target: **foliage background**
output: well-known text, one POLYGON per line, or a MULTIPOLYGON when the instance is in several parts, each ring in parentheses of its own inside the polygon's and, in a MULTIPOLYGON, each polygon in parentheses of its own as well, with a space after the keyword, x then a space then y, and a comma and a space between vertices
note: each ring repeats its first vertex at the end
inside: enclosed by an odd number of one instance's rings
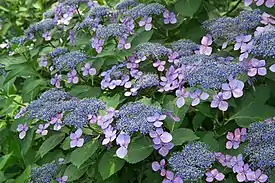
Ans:
MULTIPOLYGON (((72 150, 63 152, 68 149, 63 136, 55 134, 50 137, 50 145, 44 149, 40 147, 46 137, 38 139, 34 135, 34 130, 29 131, 27 137, 23 141, 18 139, 16 131, 17 125, 25 119, 13 120, 19 108, 34 100, 44 91, 51 88, 50 81, 51 76, 44 70, 38 67, 38 58, 52 47, 47 43, 38 44, 31 51, 26 48, 14 48, 16 54, 12 58, 6 50, 1 50, 0 63, 5 66, 6 74, 0 77, 0 150, 1 154, 0 165, 0 182, 14 183, 22 183, 29 179, 31 167, 35 164, 40 165, 62 157, 69 161, 75 159, 72 150), (38 156, 41 152, 45 156, 38 156)), ((221 113, 209 108, 207 104, 203 103, 196 108, 188 106, 178 110, 174 105, 175 97, 169 94, 163 95, 153 95, 149 93, 144 93, 143 100, 149 102, 157 102, 165 108, 172 109, 174 113, 180 116, 182 122, 178 123, 167 122, 167 126, 179 142, 174 142, 179 145, 198 138, 211 146, 212 150, 225 152, 225 136, 228 131, 232 131, 239 126, 248 127, 251 122, 269 117, 275 113, 275 74, 269 73, 266 78, 259 78, 252 87, 246 87, 245 96, 240 99, 229 101, 232 107, 228 113, 221 113)), ((133 45, 148 41, 166 43, 183 38, 190 39, 198 43, 205 34, 200 25, 203 21, 223 16, 236 16, 244 8, 242 0, 233 1, 229 0, 166 0, 157 2, 167 5, 168 9, 178 13, 178 24, 169 26, 163 26, 151 33, 143 33, 135 38, 133 45)), ((145 140, 142 145, 148 150, 147 156, 134 164, 112 157, 113 152, 99 153, 106 150, 100 147, 96 153, 77 169, 76 162, 63 169, 69 174, 72 181, 87 183, 98 182, 115 183, 119 182, 140 183, 157 183, 161 182, 160 176, 151 170, 151 163, 159 156, 153 150, 152 145, 145 140)), ((43 14, 54 1, 50 0, 0 0, 1 29, 0 42, 23 34, 23 29, 27 28, 30 24, 41 20, 43 14)), ((95 78, 95 85, 91 84, 68 86, 68 90, 75 96, 81 98, 99 96, 108 100, 111 105, 120 105, 127 101, 119 90, 109 93, 100 91, 99 78, 95 78)), ((118 62, 122 55, 106 50, 97 60, 96 70, 105 70, 118 62)), ((89 43, 86 34, 77 36, 77 48, 89 43)), ((230 183, 236 182, 235 177, 229 172, 224 182, 230 183)), ((100 4, 106 4, 113 7, 119 1, 100 1, 100 4)), ((236 155, 244 149, 242 145, 237 151, 227 151, 228 154, 236 155)), ((85 153, 85 149, 75 155, 76 157, 85 153)), ((143 1, 146 3, 157 1, 143 1)))

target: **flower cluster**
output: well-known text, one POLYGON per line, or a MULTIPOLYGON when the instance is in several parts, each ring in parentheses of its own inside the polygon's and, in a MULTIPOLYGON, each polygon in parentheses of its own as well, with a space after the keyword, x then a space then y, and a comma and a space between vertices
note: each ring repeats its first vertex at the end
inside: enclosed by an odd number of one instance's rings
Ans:
POLYGON ((154 106, 146 105, 140 102, 135 102, 133 103, 128 103, 122 106, 119 111, 118 116, 116 123, 116 128, 119 130, 124 132, 128 134, 132 134, 135 132, 140 132, 144 134, 148 134, 151 131, 155 129, 154 123, 148 121, 147 118, 156 115, 154 114, 158 114, 160 115, 164 113, 158 108, 154 106))
POLYGON ((190 56, 194 54, 195 54, 195 52, 199 50, 199 45, 190 40, 186 39, 188 40, 179 40, 172 43, 171 46, 174 53, 174 57, 175 57, 178 56, 176 57, 183 56, 190 56), (177 55, 175 56, 175 52, 177 55))
POLYGON ((249 160, 252 166, 256 168, 260 168, 267 171, 275 167, 274 139, 275 137, 275 123, 260 122, 256 122, 251 125, 248 130, 247 136, 248 140, 248 144, 246 148, 245 149, 245 154, 249 156, 249 160))
POLYGON ((55 180, 55 178, 54 178, 57 172, 57 168, 58 168, 56 163, 50 163, 46 164, 42 165, 44 166, 33 168, 31 171, 31 179, 33 183, 49 183, 53 180, 55 180))
POLYGON ((210 151, 208 146, 205 144, 201 142, 194 142, 186 145, 181 152, 177 152, 173 154, 172 155, 169 159, 168 161, 170 166, 171 166, 173 171, 177 173, 175 174, 183 179, 183 180, 188 181, 196 181, 203 177, 207 169, 211 168, 215 160, 215 154, 210 151))
POLYGON ((143 17, 149 17, 153 15, 159 15, 165 11, 165 7, 162 5, 158 3, 152 3, 147 5, 143 4, 140 4, 129 10, 125 12, 125 15, 128 16, 132 17, 133 19, 137 19, 143 17))
POLYGON ((158 43, 153 43, 147 42, 149 43, 142 43, 137 46, 135 50, 136 50, 136 54, 139 59, 144 60, 148 57, 151 57, 155 59, 158 59, 167 55, 172 52, 171 51, 171 50, 162 45, 158 43))
POLYGON ((25 36, 29 39, 33 39, 36 34, 43 34, 43 37, 47 40, 51 40, 51 36, 49 31, 53 29, 57 24, 57 22, 55 20, 51 19, 46 19, 36 23, 35 23, 29 26, 29 28, 25 30, 25 36))
MULTIPOLYGON (((66 92, 62 90, 52 89, 45 92, 41 95, 39 99, 35 100, 28 105, 25 112, 27 117, 34 119, 41 120, 54 125, 56 129, 60 129, 59 125, 71 125, 77 128, 81 128, 89 123, 88 115, 93 115, 97 116, 99 111, 105 109, 105 104, 101 101, 97 99, 84 99, 80 100, 71 96, 71 95, 66 92), (59 115, 67 113, 65 115, 59 115), (61 119, 63 116, 63 120, 61 119)), ((40 126, 41 134, 48 126, 40 126)))

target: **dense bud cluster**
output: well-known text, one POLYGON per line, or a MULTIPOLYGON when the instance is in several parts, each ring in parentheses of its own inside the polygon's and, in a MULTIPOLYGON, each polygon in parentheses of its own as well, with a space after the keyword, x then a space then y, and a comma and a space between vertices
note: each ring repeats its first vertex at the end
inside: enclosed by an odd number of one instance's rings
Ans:
POLYGON ((33 183, 49 183, 55 179, 54 177, 57 173, 57 168, 58 168, 56 163, 50 163, 46 164, 42 165, 44 166, 33 168, 31 171, 31 179, 33 183))

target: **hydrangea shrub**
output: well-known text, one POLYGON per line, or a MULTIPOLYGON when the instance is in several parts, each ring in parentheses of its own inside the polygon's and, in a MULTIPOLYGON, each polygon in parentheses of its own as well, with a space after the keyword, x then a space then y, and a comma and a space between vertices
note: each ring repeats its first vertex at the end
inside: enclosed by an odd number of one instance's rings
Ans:
POLYGON ((274 144, 275 126, 275 92, 275 22, 274 1, 238 1, 234 6, 216 3, 224 13, 217 14, 209 7, 217 2, 180 0, 176 2, 140 2, 136 0, 126 0, 118 3, 86 0, 64 0, 53 4, 51 9, 45 12, 41 21, 31 24, 20 37, 15 37, 7 42, 3 53, 11 55, 1 63, 1 85, 0 96, 2 135, 0 174, 6 182, 58 183, 75 182, 145 182, 181 183, 186 182, 275 182, 275 148, 274 144))

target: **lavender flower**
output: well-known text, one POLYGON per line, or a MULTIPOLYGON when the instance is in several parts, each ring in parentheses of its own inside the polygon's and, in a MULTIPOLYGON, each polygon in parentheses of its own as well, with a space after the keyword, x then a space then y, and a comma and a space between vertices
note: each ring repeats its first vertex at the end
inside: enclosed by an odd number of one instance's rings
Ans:
POLYGON ((157 70, 162 72, 163 70, 164 72, 165 66, 166 61, 162 61, 158 60, 152 64, 154 65, 152 66, 157 67, 157 70))
POLYGON ((53 124, 54 126, 54 128, 52 128, 56 131, 59 131, 62 127, 62 117, 63 117, 62 113, 57 113, 59 114, 55 114, 57 115, 53 117, 52 118, 50 122, 50 124, 53 124))
POLYGON ((73 70, 67 74, 68 78, 68 83, 70 83, 77 84, 79 81, 79 79, 77 75, 77 71, 75 70, 73 70))
POLYGON ((170 12, 167 10, 166 9, 163 13, 164 20, 164 24, 176 24, 177 22, 176 16, 174 12, 170 12))
POLYGON ((222 111, 226 111, 228 108, 228 103, 226 102, 222 92, 219 92, 217 95, 213 96, 213 99, 211 103, 211 108, 218 108, 222 111))
POLYGON ((94 48, 95 48, 97 53, 101 53, 103 49, 104 44, 104 40, 103 39, 93 38, 92 39, 92 44, 91 44, 93 49, 94 48))
POLYGON ((163 181, 162 183, 183 183, 183 179, 177 176, 176 177, 172 171, 167 171, 166 173, 166 177, 163 181))
POLYGON ((153 122, 155 127, 156 127, 158 128, 162 126, 163 122, 162 122, 166 117, 166 115, 161 115, 157 113, 153 116, 151 116, 147 118, 148 123, 149 122, 153 122))
POLYGON ((124 133, 121 133, 117 136, 116 141, 117 145, 120 145, 120 148, 117 149, 116 154, 119 158, 123 158, 127 155, 128 151, 128 146, 130 142, 130 136, 124 133))
POLYGON ((165 159, 163 159, 159 162, 155 161, 152 163, 152 167, 153 171, 156 171, 154 172, 160 171, 160 175, 163 176, 167 175, 166 174, 166 170, 165 169, 166 163, 165 159))
POLYGON ((212 37, 209 35, 207 35, 203 37, 201 41, 202 46, 201 44, 200 49, 200 51, 199 49, 200 54, 211 55, 212 51, 212 47, 209 46, 211 46, 213 41, 212 42, 212 37))
POLYGON ((81 138, 82 134, 82 130, 80 129, 78 129, 75 133, 71 133, 70 136, 71 141, 70 142, 70 146, 71 148, 78 147, 82 147, 84 143, 84 138, 81 138))
POLYGON ((247 176, 248 175, 252 173, 252 170, 250 169, 248 164, 244 164, 243 167, 242 166, 236 177, 239 183, 240 182, 246 182, 248 181, 247 176))
POLYGON ((56 74, 55 74, 54 78, 52 78, 50 82, 52 84, 50 85, 54 85, 56 88, 60 88, 61 77, 63 76, 56 74))
POLYGON ((262 15, 262 19, 261 23, 265 25, 271 24, 274 25, 275 23, 275 17, 271 15, 264 12, 262 15))
POLYGON ((42 67, 47 67, 48 61, 46 56, 42 56, 40 59, 39 66, 42 67))
POLYGON ((238 127, 237 129, 235 129, 234 133, 230 132, 229 131, 226 137, 229 141, 227 141, 226 146, 227 149, 232 149, 233 146, 233 149, 237 149, 239 147, 240 143, 245 141, 247 137, 246 136, 246 128, 242 128, 241 131, 238 127))
POLYGON ((222 84, 223 94, 223 98, 226 99, 230 99, 232 97, 232 93, 235 98, 239 98, 239 97, 243 96, 243 92, 244 84, 242 81, 234 79, 235 80, 230 80, 228 84, 226 83, 222 84))
POLYGON ((274 64, 269 67, 269 68, 271 72, 275 72, 275 64, 274 64))
POLYGON ((157 152, 164 157, 168 155, 169 151, 174 147, 174 144, 170 142, 166 143, 162 142, 159 144, 154 144, 154 149, 159 151, 157 152))
POLYGON ((250 68, 248 70, 248 76, 252 77, 258 75, 256 74, 263 76, 267 74, 267 69, 265 68, 266 62, 265 64, 265 60, 259 60, 255 58, 252 58, 249 63, 250 63, 250 68))
POLYGON ((193 93, 190 94, 190 96, 193 100, 191 105, 194 106, 198 105, 200 102, 200 100, 207 100, 209 96, 210 95, 206 93, 201 91, 200 89, 196 89, 193 93))
POLYGON ((145 26, 145 30, 148 31, 150 31, 152 28, 152 17, 144 17, 143 19, 139 21, 139 26, 141 27, 145 26))
POLYGON ((84 65, 85 66, 80 69, 83 71, 83 76, 89 76, 87 75, 94 76, 96 73, 96 69, 95 68, 91 68, 91 67, 90 63, 87 63, 84 65))
POLYGON ((176 95, 178 98, 176 104, 177 102, 177 107, 181 108, 181 107, 185 105, 185 98, 189 97, 190 93, 191 92, 187 91, 183 86, 181 89, 180 87, 177 91, 176 89, 176 95))
POLYGON ((42 36, 45 40, 46 41, 50 41, 52 39, 51 34, 50 32, 46 32, 42 34, 42 36))
POLYGON ((127 43, 126 40, 127 39, 122 38, 119 40, 118 47, 117 45, 118 49, 123 49, 123 48, 127 50, 131 48, 131 43, 127 43))
POLYGON ((28 126, 26 123, 24 124, 19 124, 17 128, 17 131, 21 133, 19 133, 19 138, 22 139, 26 136, 26 132, 27 132, 29 127, 28 126))
POLYGON ((46 136, 48 134, 48 130, 47 129, 49 126, 49 124, 44 124, 46 125, 40 124, 39 123, 38 129, 36 131, 37 134, 41 134, 42 136, 46 136))
POLYGON ((66 183, 68 179, 68 176, 63 176, 61 177, 56 179, 58 183, 66 183))
POLYGON ((262 173, 263 172, 259 169, 258 169, 254 172, 252 171, 247 173, 247 180, 250 181, 254 181, 256 183, 263 183, 267 181, 268 177, 266 174, 262 173))
POLYGON ((105 129, 104 130, 105 139, 103 140, 102 145, 106 145, 115 140, 116 138, 116 134, 117 130, 115 130, 111 125, 107 125, 109 126, 105 129))
POLYGON ((218 170, 216 169, 211 169, 213 170, 209 171, 205 174, 207 176, 206 181, 209 182, 213 182, 215 178, 217 181, 222 181, 225 177, 226 176, 222 173, 218 172, 218 170))
POLYGON ((263 5, 265 1, 265 6, 269 8, 271 8, 275 5, 275 1, 274 0, 245 0, 244 2, 246 7, 247 6, 248 6, 252 4, 254 2, 252 1, 256 2, 256 5, 259 6, 263 5))
POLYGON ((247 45, 247 43, 251 40, 252 36, 250 35, 240 35, 236 37, 236 44, 234 46, 234 50, 239 50, 239 49, 243 50, 246 49, 247 45))
POLYGON ((186 145, 181 152, 177 152, 173 154, 172 155, 168 160, 169 164, 172 168, 172 169, 176 174, 178 176, 184 180, 187 181, 196 181, 203 177, 207 169, 211 168, 211 167, 215 160, 215 154, 210 151, 208 146, 205 144, 201 142, 194 142, 186 145))

